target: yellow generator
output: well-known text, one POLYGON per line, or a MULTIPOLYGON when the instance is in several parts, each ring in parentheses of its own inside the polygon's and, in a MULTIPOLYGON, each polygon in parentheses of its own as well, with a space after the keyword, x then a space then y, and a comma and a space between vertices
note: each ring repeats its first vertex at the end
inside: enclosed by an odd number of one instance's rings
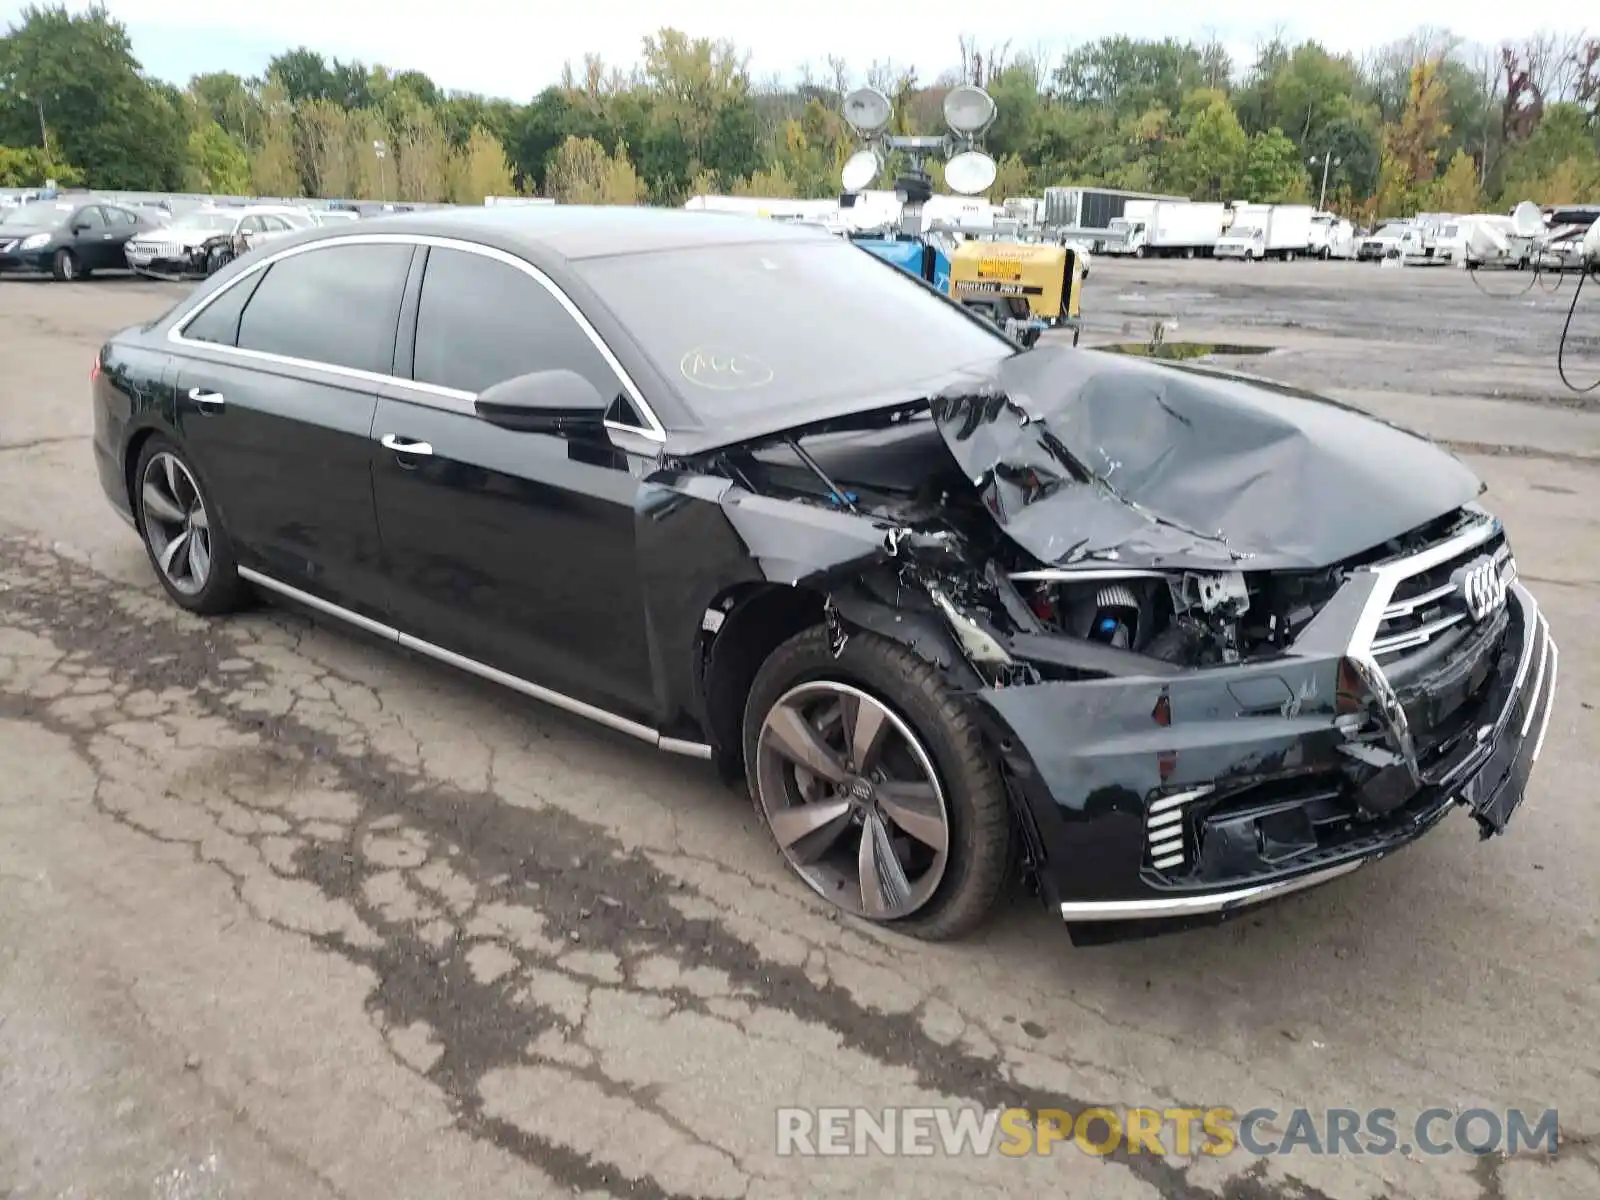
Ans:
POLYGON ((998 319, 1008 317, 1053 328, 1071 328, 1075 345, 1079 335, 1081 272, 1077 255, 1071 248, 1054 244, 967 240, 954 247, 950 255, 950 295, 955 299, 970 306, 990 309, 998 319))

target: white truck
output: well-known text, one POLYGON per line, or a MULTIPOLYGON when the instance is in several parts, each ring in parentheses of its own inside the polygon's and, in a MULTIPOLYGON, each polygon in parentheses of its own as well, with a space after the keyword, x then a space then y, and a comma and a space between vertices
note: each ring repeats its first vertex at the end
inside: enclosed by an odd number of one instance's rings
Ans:
POLYGON ((1274 258, 1290 261, 1309 252, 1312 238, 1313 206, 1306 205, 1234 204, 1232 221, 1224 235, 1217 241, 1214 253, 1219 257, 1229 257, 1252 261, 1274 258))
POLYGON ((1175 201, 1148 201, 1140 203, 1130 201, 1123 216, 1112 221, 1107 233, 1121 235, 1107 238, 1105 249, 1109 253, 1130 255, 1135 257, 1180 255, 1187 258, 1211 254, 1223 232, 1229 214, 1223 203, 1175 201))
POLYGON ((1336 214, 1327 212, 1316 212, 1312 219, 1309 253, 1324 260, 1335 259, 1353 259, 1356 255, 1356 238, 1353 224, 1336 214))

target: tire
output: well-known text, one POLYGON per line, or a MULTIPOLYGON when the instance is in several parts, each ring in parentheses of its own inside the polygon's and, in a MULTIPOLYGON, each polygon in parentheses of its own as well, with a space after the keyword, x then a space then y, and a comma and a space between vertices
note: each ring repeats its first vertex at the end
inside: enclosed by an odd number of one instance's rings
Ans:
MULTIPOLYGON (((862 919, 929 941, 953 939, 974 930, 991 914, 1010 876, 1015 831, 1005 786, 969 707, 945 683, 938 669, 901 645, 869 633, 852 633, 836 657, 826 627, 803 631, 778 647, 759 668, 746 701, 743 736, 747 781, 753 803, 790 868, 824 899, 862 919), (930 856, 930 847, 878 806, 893 782, 851 775, 819 804, 854 806, 828 846, 831 863, 802 867, 783 846, 768 811, 790 808, 800 786, 790 758, 775 751, 768 721, 797 716, 812 699, 825 708, 830 701, 870 705, 883 717, 884 738, 881 758, 895 780, 905 778, 895 765, 909 764, 924 776, 931 767, 932 800, 942 799, 945 853, 937 878, 930 867, 907 884, 914 907, 891 913, 871 913, 855 867, 867 820, 877 819, 890 834, 898 832, 902 883, 910 878, 902 854, 915 865, 930 856)), ((831 786, 818 774, 809 779, 824 795, 831 786)), ((934 805, 911 813, 925 817, 934 805)), ((874 889, 881 901, 886 889, 874 889)))
POLYGON ((1287 263, 1293 263, 1296 259, 1296 253, 1291 250, 1283 252, 1283 261, 1287 263))
POLYGON ((199 615, 221 615, 241 608, 249 590, 238 574, 234 550, 218 511, 196 469, 174 443, 158 434, 144 444, 132 475, 132 500, 136 523, 158 582, 174 604, 199 615), (170 550, 183 537, 191 538, 190 549, 179 546, 177 556, 163 567, 163 553, 170 550), (194 541, 205 547, 202 562, 192 552, 194 541))
POLYGON ((1145 247, 1141 246, 1135 248, 1133 252, 1134 257, 1141 260, 1146 257, 1146 252, 1145 247))
POLYGON ((205 274, 208 278, 224 268, 231 262, 233 256, 231 252, 223 249, 214 249, 207 255, 205 274))
POLYGON ((80 277, 78 260, 76 256, 70 249, 62 248, 55 253, 52 262, 52 275, 55 280, 61 282, 72 282, 80 277))

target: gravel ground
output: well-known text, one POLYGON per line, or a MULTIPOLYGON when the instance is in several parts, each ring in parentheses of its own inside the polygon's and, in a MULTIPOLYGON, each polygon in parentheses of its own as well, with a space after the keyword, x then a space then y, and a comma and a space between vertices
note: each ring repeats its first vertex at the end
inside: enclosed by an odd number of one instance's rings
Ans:
MULTIPOLYGON (((1140 340, 1162 319, 1167 339, 1271 345, 1245 369, 1332 392, 1450 441, 1483 476, 1562 647, 1562 694, 1529 800, 1508 836, 1481 845, 1464 815, 1394 858, 1216 929, 1084 951, 1023 894, 975 941, 929 948, 834 919, 780 869, 745 799, 715 784, 709 772, 323 624, 269 608, 220 623, 187 618, 159 597, 137 539, 104 505, 90 462, 86 371, 105 334, 164 311, 184 289, 110 278, 71 286, 0 281, 0 1114, 0 1197, 80 1197, 815 1196, 1075 1195, 1263 1200, 1387 1197, 1588 1200, 1600 1192, 1599 823, 1591 790, 1600 636, 1592 620, 1600 577, 1596 416, 1556 381, 1555 350, 1570 291, 1491 300, 1461 273, 1327 264, 1098 263, 1085 295, 1089 342, 1140 340), (1178 1154, 1095 1157, 1069 1147, 1048 1156, 791 1158, 775 1154, 776 1105, 1083 1107, 1087 1104, 1372 1109, 1558 1108, 1564 1139, 1559 1156, 1178 1154)), ((1497 274, 1483 286, 1510 292, 1528 279, 1497 274)))

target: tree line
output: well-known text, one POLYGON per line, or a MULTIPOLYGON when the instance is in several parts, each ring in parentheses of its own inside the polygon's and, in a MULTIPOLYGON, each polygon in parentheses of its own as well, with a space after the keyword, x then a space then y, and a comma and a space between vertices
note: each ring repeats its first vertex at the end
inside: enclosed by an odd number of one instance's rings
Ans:
POLYGON ((1235 63, 1218 43, 1112 37, 1083 45, 1057 58, 959 39, 957 64, 932 81, 881 59, 858 71, 837 57, 792 79, 756 79, 737 45, 666 28, 644 38, 639 62, 624 67, 587 55, 526 103, 442 89, 423 72, 336 60, 303 46, 275 56, 258 79, 218 71, 194 76, 185 89, 144 75, 123 25, 100 6, 77 13, 57 6, 26 8, 0 41, 0 186, 31 186, 50 179, 104 189, 477 203, 486 195, 522 193, 573 202, 677 204, 699 192, 812 198, 837 194, 842 165, 857 143, 840 114, 844 94, 864 82, 891 97, 895 133, 939 132, 943 97, 958 82, 979 82, 997 99, 998 116, 983 143, 1000 164, 993 200, 1061 185, 1098 185, 1226 200, 1317 201, 1326 178, 1329 207, 1366 219, 1429 211, 1469 211, 1530 198, 1549 204, 1600 200, 1600 39, 1541 35, 1486 49, 1430 28, 1361 56, 1335 53, 1314 42, 1263 41, 1248 64, 1235 63))

